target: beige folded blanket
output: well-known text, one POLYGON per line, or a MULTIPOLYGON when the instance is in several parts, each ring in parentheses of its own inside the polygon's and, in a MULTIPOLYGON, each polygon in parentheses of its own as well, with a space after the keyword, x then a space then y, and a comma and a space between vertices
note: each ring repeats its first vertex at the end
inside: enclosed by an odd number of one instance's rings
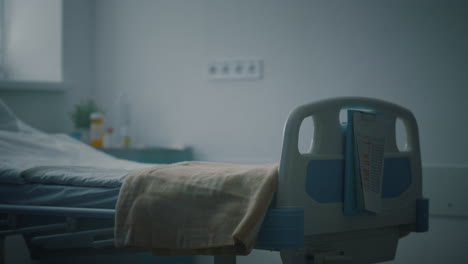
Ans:
POLYGON ((277 179, 277 165, 242 165, 202 162, 183 162, 174 164, 160 165, 138 171, 127 177, 121 189, 116 208, 115 241, 116 247, 136 247, 149 249, 156 255, 225 255, 229 254, 244 255, 249 254, 254 245, 257 233, 276 189, 277 179))

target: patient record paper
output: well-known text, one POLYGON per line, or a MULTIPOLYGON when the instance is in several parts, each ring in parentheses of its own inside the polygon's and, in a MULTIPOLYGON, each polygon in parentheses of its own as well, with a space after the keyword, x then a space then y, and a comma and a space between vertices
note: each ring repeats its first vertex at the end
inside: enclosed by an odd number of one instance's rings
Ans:
POLYGON ((355 166, 356 186, 356 197, 357 207, 371 212, 378 213, 382 211, 382 200, 381 195, 382 191, 383 171, 384 153, 386 137, 387 123, 383 115, 365 112, 355 111, 353 117, 355 166))

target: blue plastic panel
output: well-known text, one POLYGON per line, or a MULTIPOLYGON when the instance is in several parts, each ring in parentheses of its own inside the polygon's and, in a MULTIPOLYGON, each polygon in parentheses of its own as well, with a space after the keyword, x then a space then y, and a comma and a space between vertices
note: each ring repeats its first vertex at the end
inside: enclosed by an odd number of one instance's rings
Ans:
MULTIPOLYGON (((308 195, 318 202, 323 203, 334 203, 343 202, 344 182, 344 175, 345 167, 344 160, 311 160, 308 165, 307 170, 306 187, 306 191, 308 195)), ((411 172, 410 161, 406 158, 388 158, 384 160, 384 167, 382 193, 383 198, 393 198, 397 197, 407 190, 411 184, 411 172)))
POLYGON ((416 202, 416 232, 427 232, 429 229, 429 200, 427 199, 421 198, 423 199, 418 199, 416 202))
POLYGON ((304 213, 303 209, 269 209, 266 215, 260 230, 256 245, 255 247, 261 249, 277 250, 281 249, 302 248, 304 245, 304 213))

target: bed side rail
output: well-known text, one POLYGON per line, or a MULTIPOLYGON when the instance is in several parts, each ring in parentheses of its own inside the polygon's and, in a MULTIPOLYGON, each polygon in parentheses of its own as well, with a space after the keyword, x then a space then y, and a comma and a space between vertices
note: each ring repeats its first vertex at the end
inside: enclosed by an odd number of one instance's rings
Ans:
POLYGON ((114 247, 113 238, 114 234, 113 221, 115 214, 115 210, 111 209, 78 208, 66 207, 40 206, 10 205, 6 205, 0 204, 0 215, 5 216, 0 227, 0 239, 10 235, 18 234, 27 236, 32 245, 47 249, 82 248, 91 248, 114 247), (81 227, 80 223, 82 219, 90 219, 94 221, 97 219, 106 220, 106 224, 103 226, 86 225, 81 227), (42 221, 34 221, 38 217, 46 217, 48 219, 46 224, 42 221), (26 223, 19 221, 23 216, 31 220, 26 223))

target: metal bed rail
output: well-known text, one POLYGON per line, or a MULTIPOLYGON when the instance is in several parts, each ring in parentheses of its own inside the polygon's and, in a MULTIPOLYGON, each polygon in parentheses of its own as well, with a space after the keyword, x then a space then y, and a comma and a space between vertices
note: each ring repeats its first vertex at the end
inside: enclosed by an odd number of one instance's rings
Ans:
MULTIPOLYGON (((115 210, 111 209, 77 208, 45 206, 0 205, 0 215, 6 215, 7 219, 0 220, 3 225, 0 225, 0 247, 2 247, 5 237, 9 235, 18 234, 27 236, 29 247, 39 248, 53 254, 57 254, 58 256, 77 253, 81 255, 96 252, 95 250, 111 252, 111 254, 132 251, 137 253, 145 251, 141 249, 128 249, 115 251, 114 244, 114 227, 110 225, 104 228, 76 229, 78 221, 85 219, 94 219, 113 220, 115 216, 115 210), (56 217, 64 217, 57 222, 49 224, 42 224, 24 227, 16 219, 21 216, 30 218, 35 216, 52 217, 57 221, 56 217)), ((230 255, 228 256, 214 256, 214 264, 236 264, 236 255, 230 255)), ((0 264, 3 264, 3 260, 0 256, 0 264)))
POLYGON ((7 236, 19 234, 20 235, 28 236, 28 240, 31 245, 45 249, 85 248, 93 248, 95 249, 114 246, 114 236, 113 221, 115 214, 115 210, 111 209, 79 208, 45 206, 13 205, 0 205, 0 215, 4 215, 7 217, 0 220, 0 240, 3 240, 7 236), (108 225, 102 228, 97 228, 90 226, 77 228, 78 222, 82 219, 96 219, 111 220, 112 225, 108 225), (39 222, 35 224, 34 217, 55 217, 50 223, 45 223, 39 222), (27 217, 29 221, 26 225, 17 220, 21 217, 27 217))

